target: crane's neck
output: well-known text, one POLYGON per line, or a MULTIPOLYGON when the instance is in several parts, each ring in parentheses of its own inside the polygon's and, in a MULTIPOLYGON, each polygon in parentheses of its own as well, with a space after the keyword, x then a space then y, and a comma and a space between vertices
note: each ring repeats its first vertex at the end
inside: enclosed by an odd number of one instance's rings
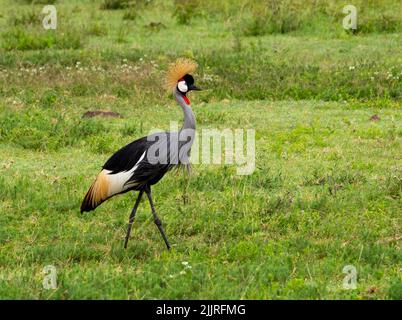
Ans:
POLYGON ((176 88, 174 91, 174 95, 176 100, 178 103, 182 108, 184 116, 184 123, 182 129, 191 129, 195 130, 196 126, 195 116, 191 108, 189 100, 180 93, 176 88))

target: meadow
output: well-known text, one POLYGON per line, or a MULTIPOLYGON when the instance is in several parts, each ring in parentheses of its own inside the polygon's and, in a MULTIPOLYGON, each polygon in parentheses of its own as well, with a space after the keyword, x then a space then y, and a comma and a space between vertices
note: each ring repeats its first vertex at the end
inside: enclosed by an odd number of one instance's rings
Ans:
POLYGON ((59 1, 0 0, 0 299, 402 299, 401 249, 402 137, 402 2, 389 0, 353 1, 358 10, 358 30, 347 31, 342 26, 344 2, 332 0, 200 1, 131 1, 113 0, 59 1), (190 177, 180 171, 170 173, 153 188, 155 202, 173 249, 167 251, 155 225, 147 201, 141 201, 127 250, 123 246, 128 217, 135 200, 134 194, 121 195, 103 204, 93 213, 79 214, 80 204, 94 177, 111 154, 125 144, 148 133, 151 128, 169 129, 170 121, 182 121, 182 112, 170 95, 162 88, 166 69, 178 56, 197 60, 196 83, 206 90, 190 94, 198 128, 254 128, 256 136, 256 168, 252 175, 238 176, 234 165, 194 165, 190 177), (57 30, 43 30, 41 9, 52 2, 57 9, 57 30), (43 267, 54 265, 57 271, 57 289, 43 289, 43 267), (357 287, 347 291, 343 286, 345 265, 353 265, 357 271, 357 287), (114 112, 114 117, 84 117, 88 111, 114 112))

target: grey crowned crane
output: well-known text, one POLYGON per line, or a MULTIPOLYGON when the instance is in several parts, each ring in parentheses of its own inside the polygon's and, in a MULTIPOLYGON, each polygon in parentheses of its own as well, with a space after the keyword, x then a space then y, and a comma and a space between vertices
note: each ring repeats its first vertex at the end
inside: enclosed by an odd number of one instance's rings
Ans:
POLYGON ((194 79, 192 74, 198 66, 193 60, 181 58, 170 66, 167 74, 166 85, 172 91, 177 102, 182 108, 184 115, 184 123, 179 132, 164 132, 152 134, 134 141, 120 149, 109 158, 98 175, 85 196, 81 206, 81 213, 91 211, 113 196, 131 191, 139 191, 138 196, 130 215, 124 246, 126 249, 135 215, 142 197, 145 191, 148 198, 155 223, 159 230, 168 249, 170 246, 161 222, 157 215, 152 197, 151 186, 155 184, 170 170, 181 165, 189 166, 189 153, 195 137, 195 118, 187 95, 190 90, 201 90, 194 85, 194 79))

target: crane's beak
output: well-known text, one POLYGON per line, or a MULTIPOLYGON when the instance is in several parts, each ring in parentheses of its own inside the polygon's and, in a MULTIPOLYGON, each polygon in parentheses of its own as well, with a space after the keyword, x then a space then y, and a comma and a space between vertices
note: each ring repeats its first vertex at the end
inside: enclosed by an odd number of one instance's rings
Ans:
POLYGON ((201 91, 203 90, 193 84, 191 85, 189 85, 188 89, 191 90, 197 91, 201 91))

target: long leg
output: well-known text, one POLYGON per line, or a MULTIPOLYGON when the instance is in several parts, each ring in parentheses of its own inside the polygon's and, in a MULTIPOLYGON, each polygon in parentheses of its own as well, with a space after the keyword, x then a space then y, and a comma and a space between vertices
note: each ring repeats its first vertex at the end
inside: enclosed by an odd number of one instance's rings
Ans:
POLYGON ((129 217, 129 222, 126 236, 124 246, 125 250, 127 247, 127 246, 131 231, 133 222, 135 217, 136 212, 140 202, 141 198, 143 194, 143 190, 140 190, 137 199, 129 217))
POLYGON ((154 219, 154 221, 160 232, 166 245, 168 250, 170 249, 170 245, 167 238, 163 228, 161 220, 158 217, 153 203, 151 191, 150 187, 148 187, 144 190, 147 194, 151 208, 154 219))

